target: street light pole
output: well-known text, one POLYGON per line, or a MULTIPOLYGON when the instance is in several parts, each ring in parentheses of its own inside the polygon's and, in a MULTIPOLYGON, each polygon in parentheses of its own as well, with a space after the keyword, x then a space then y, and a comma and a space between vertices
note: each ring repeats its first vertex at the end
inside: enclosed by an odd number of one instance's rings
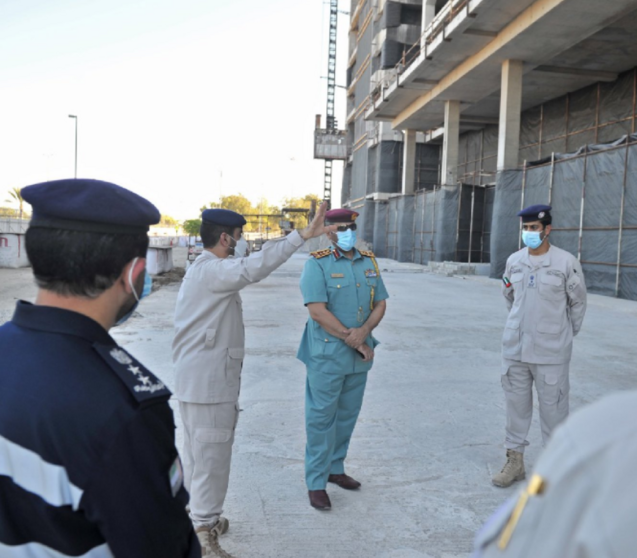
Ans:
POLYGON ((69 115, 69 118, 73 118, 75 121, 75 155, 74 174, 74 178, 77 178, 77 161, 78 139, 78 117, 75 115, 69 115))

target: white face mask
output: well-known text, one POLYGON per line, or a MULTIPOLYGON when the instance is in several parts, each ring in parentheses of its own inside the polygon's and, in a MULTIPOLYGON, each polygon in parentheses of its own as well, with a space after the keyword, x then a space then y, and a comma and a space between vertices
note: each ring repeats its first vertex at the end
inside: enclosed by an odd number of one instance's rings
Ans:
POLYGON ((235 248, 235 252, 234 257, 244 257, 248 255, 248 250, 249 246, 247 242, 242 235, 236 243, 235 248))

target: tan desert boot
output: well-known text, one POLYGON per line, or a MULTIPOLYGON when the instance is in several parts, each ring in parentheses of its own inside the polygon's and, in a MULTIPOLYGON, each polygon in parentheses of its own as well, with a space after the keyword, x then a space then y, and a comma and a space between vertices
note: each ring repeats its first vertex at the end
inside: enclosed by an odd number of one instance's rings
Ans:
POLYGON ((226 532, 228 528, 228 522, 225 518, 221 518, 213 527, 203 526, 196 529, 196 534, 200 543, 202 551, 202 558, 234 558, 232 555, 225 551, 220 547, 218 539, 219 535, 226 532))
POLYGON ((525 471, 523 459, 523 453, 508 449, 506 454, 507 456, 507 460, 503 468, 500 472, 493 476, 492 482, 495 486, 505 488, 511 486, 513 482, 523 480, 525 477, 525 471))

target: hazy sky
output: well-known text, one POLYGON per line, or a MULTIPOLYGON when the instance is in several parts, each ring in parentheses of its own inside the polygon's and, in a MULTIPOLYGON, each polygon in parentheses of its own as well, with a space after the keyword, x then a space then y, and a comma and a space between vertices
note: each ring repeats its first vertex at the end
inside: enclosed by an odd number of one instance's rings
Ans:
MULTIPOLYGON (((181 219, 196 217, 200 205, 238 191, 255 201, 262 196, 276 204, 284 197, 323 192, 323 163, 313 159, 314 114, 325 116, 327 49, 328 6, 321 0, 0 0, 0 204, 9 188, 74 176, 74 120, 67 115, 78 115, 78 177, 97 178, 115 182, 151 199, 163 213, 181 219)), ((345 81, 348 15, 339 15, 339 85, 345 81)), ((344 89, 337 89, 337 118, 344 124, 344 89)), ((333 206, 340 202, 341 162, 334 165, 338 168, 333 206)), ((350 4, 342 1, 341 9, 348 9, 350 4)))

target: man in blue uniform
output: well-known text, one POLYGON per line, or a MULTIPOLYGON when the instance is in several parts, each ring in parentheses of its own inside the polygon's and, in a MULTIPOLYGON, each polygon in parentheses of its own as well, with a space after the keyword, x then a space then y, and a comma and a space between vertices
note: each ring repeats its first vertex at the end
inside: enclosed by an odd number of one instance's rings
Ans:
POLYGON ((95 180, 72 179, 39 184, 22 189, 22 198, 33 206, 33 217, 26 235, 26 248, 38 288, 35 304, 19 301, 13 319, 0 328, 0 554, 3 558, 84 556, 91 557, 201 557, 200 547, 185 509, 188 498, 174 441, 174 419, 168 403, 170 392, 157 378, 112 339, 107 331, 130 316, 140 300, 150 289, 150 278, 145 271, 148 225, 159 222, 160 213, 149 201, 117 185, 95 180))
POLYGON ((388 296, 373 253, 355 249, 357 212, 346 209, 336 209, 326 212, 325 223, 337 226, 337 231, 327 233, 333 247, 312 253, 303 271, 300 284, 303 297, 310 314, 297 356, 307 366, 306 397, 306 428, 307 440, 305 461, 306 481, 311 506, 326 511, 332 507, 325 488, 328 481, 349 490, 360 488, 360 482, 345 474, 344 463, 351 437, 362 403, 368 372, 373 363, 374 349, 378 343, 371 334, 384 316, 388 296))

